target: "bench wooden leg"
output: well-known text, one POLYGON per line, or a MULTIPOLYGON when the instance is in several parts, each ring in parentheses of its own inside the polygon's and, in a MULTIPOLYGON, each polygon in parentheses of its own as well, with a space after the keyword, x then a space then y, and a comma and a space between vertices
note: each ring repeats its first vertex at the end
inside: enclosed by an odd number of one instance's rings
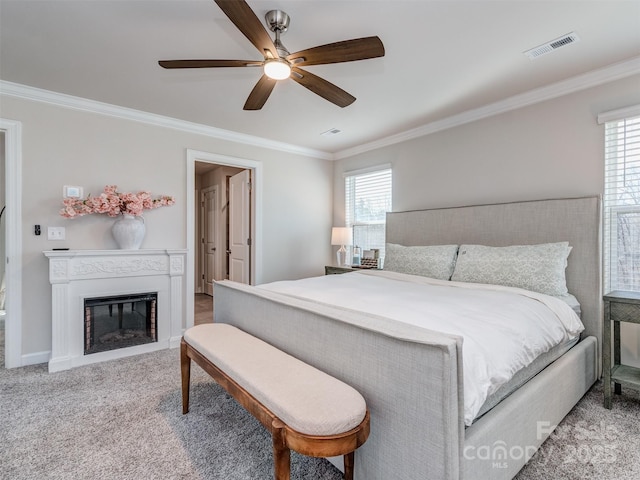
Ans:
POLYGON ((284 425, 279 419, 275 419, 272 424, 273 451, 274 459, 274 476, 275 480, 290 480, 290 450, 286 445, 284 425))
POLYGON ((344 455, 344 480, 353 480, 354 470, 354 456, 355 452, 353 451, 344 455))
POLYGON ((191 359, 189 357, 187 353, 187 345, 182 339, 180 348, 181 350, 181 369, 182 391, 182 413, 184 414, 188 413, 189 407, 189 398, 190 376, 191 359))

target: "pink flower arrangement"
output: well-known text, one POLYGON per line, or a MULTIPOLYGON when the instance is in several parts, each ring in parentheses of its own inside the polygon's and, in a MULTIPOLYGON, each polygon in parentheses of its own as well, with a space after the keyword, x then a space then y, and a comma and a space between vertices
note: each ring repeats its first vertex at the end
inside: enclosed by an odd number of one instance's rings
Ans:
POLYGON ((121 214, 127 214, 135 216, 141 216, 144 210, 173 205, 175 201, 174 197, 170 196, 161 196, 157 198, 152 198, 150 193, 146 191, 142 191, 135 193, 121 193, 117 191, 117 186, 113 185, 107 185, 99 196, 93 196, 89 195, 86 199, 68 198, 64 199, 64 208, 60 211, 60 215, 66 218, 73 218, 89 214, 105 214, 111 217, 115 217, 121 214))

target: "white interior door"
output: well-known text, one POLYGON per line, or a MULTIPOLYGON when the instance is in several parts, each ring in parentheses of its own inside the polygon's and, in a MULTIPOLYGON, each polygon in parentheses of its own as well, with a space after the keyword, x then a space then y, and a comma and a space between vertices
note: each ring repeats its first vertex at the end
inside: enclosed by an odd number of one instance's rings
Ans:
POLYGON ((250 228, 250 211, 251 181, 250 170, 245 170, 229 178, 229 279, 241 283, 250 284, 250 253, 251 249, 250 228))
POLYGON ((202 268, 203 274, 203 292, 209 295, 213 295, 213 281, 218 277, 217 273, 218 241, 217 231, 218 225, 218 208, 217 191, 216 187, 209 187, 202 190, 202 238, 201 242, 203 251, 202 252, 203 264, 202 268))

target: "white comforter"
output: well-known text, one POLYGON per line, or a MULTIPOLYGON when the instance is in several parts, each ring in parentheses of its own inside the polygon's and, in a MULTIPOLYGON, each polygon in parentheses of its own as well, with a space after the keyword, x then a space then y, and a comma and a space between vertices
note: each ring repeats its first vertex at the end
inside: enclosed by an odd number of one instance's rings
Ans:
POLYGON ((511 379, 516 372, 530 364, 533 360, 553 347, 578 336, 584 327, 575 312, 564 302, 553 297, 521 289, 499 286, 443 281, 385 271, 363 271, 340 275, 332 275, 293 281, 284 281, 261 285, 260 288, 284 294, 374 314, 445 333, 463 337, 463 355, 465 424, 470 426, 488 396, 511 379))

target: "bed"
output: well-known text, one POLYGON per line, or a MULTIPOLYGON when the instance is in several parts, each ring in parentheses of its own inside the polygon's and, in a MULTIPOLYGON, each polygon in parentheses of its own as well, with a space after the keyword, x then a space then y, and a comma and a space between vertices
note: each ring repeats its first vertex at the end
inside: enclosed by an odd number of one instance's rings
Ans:
POLYGON ((566 287, 579 303, 581 320, 584 327, 576 344, 472 422, 465 422, 465 410, 463 342, 459 335, 434 331, 379 315, 262 288, 225 281, 215 284, 214 321, 233 324, 349 384, 362 393, 371 412, 371 435, 356 456, 356 475, 359 480, 418 479, 509 479, 516 474, 600 375, 602 316, 600 277, 600 197, 594 197, 548 200, 391 213, 387 217, 387 243, 406 246, 477 245, 499 247, 567 242, 571 248, 566 272, 566 287))

